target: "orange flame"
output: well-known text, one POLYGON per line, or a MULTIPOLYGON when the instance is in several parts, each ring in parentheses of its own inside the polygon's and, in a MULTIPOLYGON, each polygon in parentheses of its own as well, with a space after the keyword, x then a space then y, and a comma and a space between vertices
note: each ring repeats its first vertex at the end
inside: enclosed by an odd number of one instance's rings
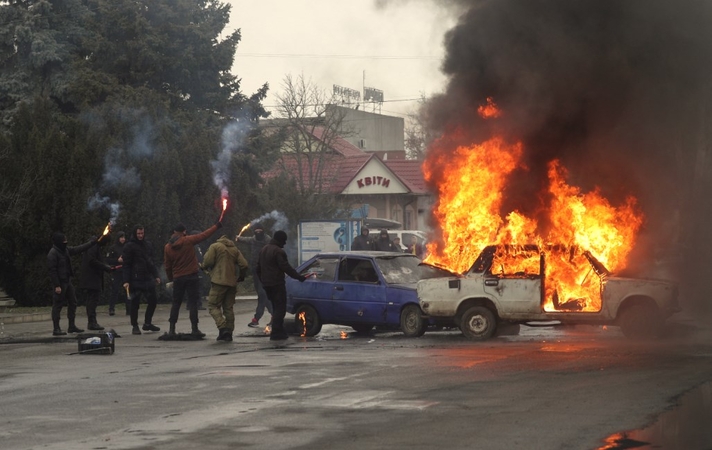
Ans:
POLYGON ((446 142, 445 137, 436 143, 422 167, 426 181, 437 185, 438 200, 432 211, 442 231, 442 241, 433 241, 428 244, 429 255, 425 261, 461 273, 468 270, 486 245, 507 245, 506 250, 496 252, 493 267, 500 274, 539 274, 539 251, 546 255, 546 310, 558 310, 561 303, 575 301, 579 311, 600 311, 600 280, 593 274, 585 252, 589 252, 612 272, 624 269, 643 221, 635 197, 628 197, 622 205, 612 206, 598 188, 586 193, 566 182, 568 173, 558 160, 550 161, 548 169, 548 192, 542 195, 532 192, 532 202, 544 203, 536 218, 528 217, 515 210, 502 214, 503 194, 515 169, 522 168, 523 147, 521 143, 510 144, 497 137, 475 145, 458 147, 453 153, 436 151, 446 142), (539 250, 534 252, 522 250, 526 244, 536 244, 539 250))
POLYGON ((306 313, 303 311, 299 313, 298 318, 302 323, 303 329, 301 336, 301 337, 305 337, 306 335, 307 330, 306 321, 306 316, 305 318, 306 313))
POLYGON ((238 237, 242 235, 246 230, 250 228, 250 223, 249 223, 244 226, 243 226, 238 235, 238 237))
POLYGON ((342 339, 346 339, 348 338, 348 334, 344 331, 340 331, 340 338, 342 339))
POLYGON ((228 200, 227 198, 223 198, 222 201, 222 211, 224 212, 226 210, 228 202, 228 200))
POLYGON ((109 222, 105 228, 102 234, 104 236, 108 235, 110 233, 111 229, 111 223, 109 222))
POLYGON ((500 116, 501 112, 493 101, 492 97, 489 97, 486 99, 487 103, 478 107, 478 112, 480 116, 486 119, 492 118, 496 118, 500 116))
POLYGON ((267 325, 264 330, 264 333, 267 335, 271 334, 271 327, 268 325, 267 325))

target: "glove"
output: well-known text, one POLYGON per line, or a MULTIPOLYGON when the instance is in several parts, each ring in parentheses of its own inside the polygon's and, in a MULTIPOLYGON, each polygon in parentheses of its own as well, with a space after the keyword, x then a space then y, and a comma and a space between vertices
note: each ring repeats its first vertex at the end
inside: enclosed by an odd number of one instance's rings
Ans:
POLYGON ((245 280, 245 276, 243 275, 241 275, 237 278, 237 282, 243 282, 245 280))
POLYGON ((301 282, 304 282, 307 278, 307 277, 300 275, 301 276, 297 279, 301 282))
POLYGON ((215 226, 219 229, 222 228, 223 225, 220 219, 219 219, 215 222, 215 226))

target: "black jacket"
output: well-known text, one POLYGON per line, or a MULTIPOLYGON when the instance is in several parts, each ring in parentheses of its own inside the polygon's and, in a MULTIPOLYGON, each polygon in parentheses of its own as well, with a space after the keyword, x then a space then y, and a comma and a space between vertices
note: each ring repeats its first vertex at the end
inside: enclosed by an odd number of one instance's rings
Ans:
POLYGON ((70 280, 73 275, 73 271, 70 256, 84 252, 91 247, 96 244, 96 239, 78 246, 70 247, 66 247, 66 250, 62 251, 54 244, 47 257, 49 274, 53 287, 66 285, 70 280))
POLYGON ((96 290, 102 290, 103 286, 104 272, 111 272, 111 267, 103 262, 102 250, 99 246, 95 246, 86 251, 82 256, 80 286, 81 289, 96 290))
POLYGON ((258 259, 256 268, 256 272, 264 287, 270 287, 285 284, 285 274, 302 282, 307 278, 301 275, 289 264, 286 253, 279 245, 279 243, 273 238, 263 247, 258 259))
POLYGON ((372 250, 372 244, 369 236, 365 236, 361 234, 355 238, 354 238, 353 242, 351 246, 351 250, 372 250))
POLYGON ((373 241, 373 250, 378 251, 397 252, 401 252, 401 249, 396 246, 389 238, 380 238, 380 236, 377 240, 373 241))
POLYGON ((125 244, 121 244, 118 240, 113 246, 109 248, 106 257, 106 263, 112 266, 122 265, 121 264, 118 259, 122 256, 125 244))
POLYGON ((129 241, 125 244, 122 256, 123 260, 123 272, 124 282, 128 282, 131 288, 140 289, 149 289, 155 287, 156 284, 155 279, 159 277, 158 271, 152 259, 153 252, 151 244, 145 239, 141 241, 137 240, 134 233, 129 241))

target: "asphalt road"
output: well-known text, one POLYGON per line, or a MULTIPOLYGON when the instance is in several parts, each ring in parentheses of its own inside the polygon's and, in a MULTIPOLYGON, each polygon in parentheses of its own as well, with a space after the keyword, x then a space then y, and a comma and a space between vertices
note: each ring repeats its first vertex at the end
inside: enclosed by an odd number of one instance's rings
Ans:
MULTIPOLYGON (((375 333, 360 337, 346 327, 328 326, 316 338, 291 337, 284 345, 275 345, 259 331, 245 327, 251 316, 245 309, 238 317, 238 334, 232 343, 216 343, 217 331, 207 313, 201 312, 201 328, 209 334, 205 340, 192 342, 156 340, 162 332, 131 336, 122 316, 111 318, 122 337, 116 341, 115 355, 78 355, 76 339, 39 342, 50 334, 48 322, 5 325, 4 332, 24 338, 24 343, 0 345, 0 449, 234 449, 238 448, 319 449, 569 449, 632 448, 603 443, 609 435, 653 424, 687 392, 694 392, 712 381, 712 332, 693 320, 673 323, 665 339, 646 343, 628 341, 615 327, 523 328, 518 336, 502 337, 481 343, 471 342, 455 331, 433 332, 411 340, 398 333, 375 333)), ((709 410, 685 420, 690 429, 707 428, 712 421, 709 410)), ((154 323, 164 327, 168 312, 162 309, 154 323)), ((188 331, 187 314, 183 311, 179 330, 188 331)))

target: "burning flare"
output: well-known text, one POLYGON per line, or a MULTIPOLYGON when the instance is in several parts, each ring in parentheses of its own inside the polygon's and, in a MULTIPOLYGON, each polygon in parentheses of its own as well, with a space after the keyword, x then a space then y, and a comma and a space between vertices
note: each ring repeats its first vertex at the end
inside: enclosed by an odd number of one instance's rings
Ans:
MULTIPOLYGON (((528 217, 516 210, 502 213, 504 194, 515 169, 525 169, 522 163, 523 147, 521 143, 509 143, 499 137, 468 146, 461 146, 452 151, 442 151, 449 139, 445 136, 434 143, 423 165, 423 173, 428 182, 436 185, 438 200, 433 209, 433 214, 442 231, 442 241, 429 242, 426 262, 445 267, 457 273, 466 272, 486 245, 506 245, 508 250, 496 253, 492 273, 510 273, 539 274, 538 253, 526 255, 516 247, 535 243, 541 252, 546 253, 546 310, 556 310, 560 304, 575 300, 583 311, 600 311, 600 280, 592 271, 586 256, 587 251, 613 273, 624 268, 644 220, 634 197, 628 197, 620 206, 611 205, 598 188, 584 193, 578 187, 567 185, 568 172, 557 159, 548 164, 548 186, 545 192, 531 192, 531 201, 540 203, 537 218, 528 217)), ((488 118, 500 112, 489 98, 488 104, 480 108, 480 114, 488 118)))
POLYGON ((222 222, 228 203, 228 199, 227 197, 223 197, 222 200, 222 210, 219 221, 222 222))
POLYGON ((249 223, 244 226, 243 226, 238 235, 238 237, 242 235, 245 231, 249 229, 251 224, 249 223))
POLYGON ((109 222, 105 228, 102 234, 102 236, 105 236, 109 234, 111 230, 111 222, 109 222))
POLYGON ((299 313, 298 318, 302 323, 303 329, 301 336, 301 337, 305 337, 307 332, 306 317, 305 318, 306 313, 303 311, 299 313))

